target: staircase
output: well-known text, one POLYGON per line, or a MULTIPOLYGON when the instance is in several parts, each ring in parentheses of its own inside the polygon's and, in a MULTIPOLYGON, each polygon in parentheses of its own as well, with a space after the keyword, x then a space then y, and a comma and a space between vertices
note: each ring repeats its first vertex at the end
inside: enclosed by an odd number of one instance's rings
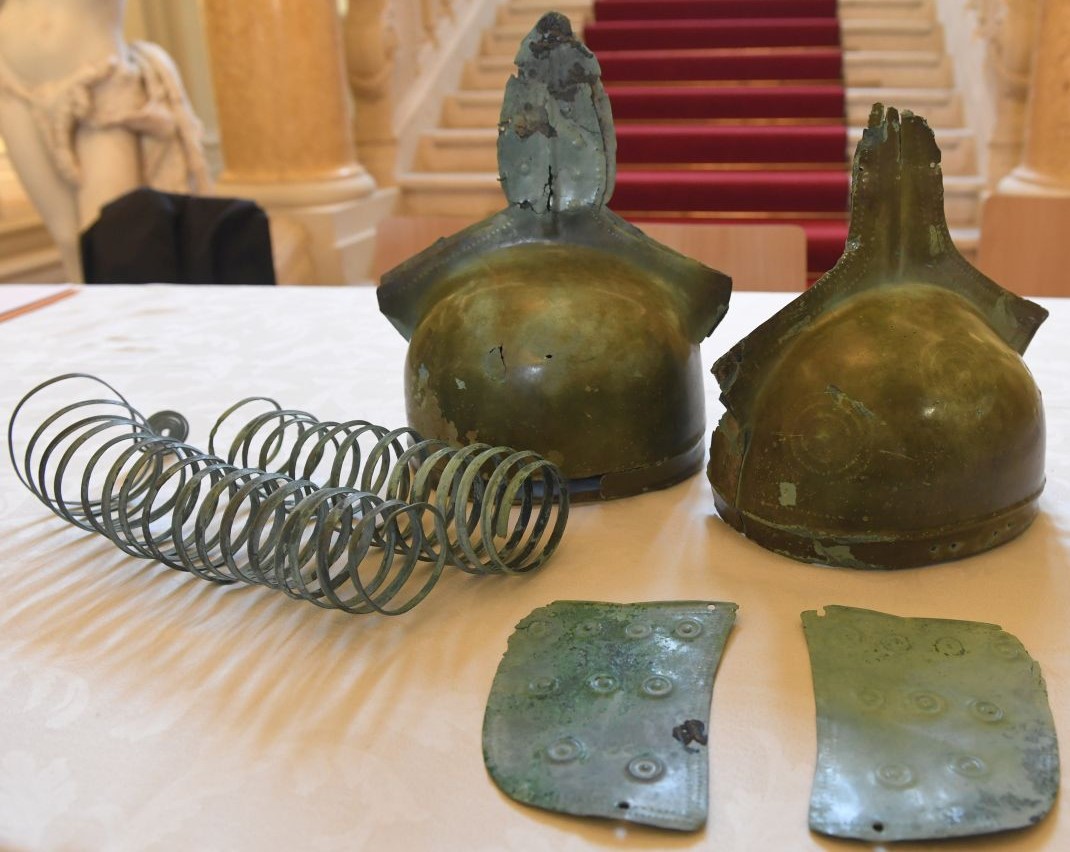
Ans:
POLYGON ((30 283, 51 283, 65 280, 59 254, 41 220, 26 197, 0 141, 0 284, 11 282, 30 283))
POLYGON ((928 118, 943 152, 946 212, 957 245, 968 254, 976 248, 979 196, 984 183, 976 172, 973 136, 967 132, 932 0, 839 0, 839 32, 830 17, 834 0, 750 0, 763 14, 806 13, 785 25, 771 19, 678 25, 673 18, 722 8, 722 14, 738 15, 749 4, 736 0, 510 0, 501 7, 495 27, 483 34, 480 55, 468 62, 461 89, 446 99, 439 128, 422 136, 412 171, 399 175, 403 214, 480 218, 504 206, 496 175, 496 138, 502 91, 520 41, 541 14, 552 8, 568 14, 577 30, 591 23, 585 36, 599 57, 617 121, 620 171, 612 208, 631 219, 686 218, 690 220, 798 222, 808 233, 811 276, 827 270, 840 254, 846 234, 848 164, 874 100, 914 111, 928 118), (841 68, 845 92, 838 90, 841 68))

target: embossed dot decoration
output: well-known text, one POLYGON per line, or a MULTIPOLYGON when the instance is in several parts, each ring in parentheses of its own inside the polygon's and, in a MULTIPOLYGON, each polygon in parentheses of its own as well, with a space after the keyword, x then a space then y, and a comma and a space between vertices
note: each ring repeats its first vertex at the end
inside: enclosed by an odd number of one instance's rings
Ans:
POLYGON ((906 637, 899 634, 893 633, 882 639, 880 643, 883 648, 891 652, 901 653, 909 650, 912 646, 910 641, 906 637))
POLYGON ((669 678, 659 675, 654 675, 646 679, 641 686, 642 691, 646 694, 653 697, 662 697, 671 693, 673 688, 673 683, 669 678))
POLYGON ((903 764, 885 764, 878 767, 875 774, 878 782, 887 787, 901 789, 911 786, 915 780, 915 774, 911 768, 903 764))
POLYGON ((809 825, 813 831, 826 836, 887 843, 962 838, 1034 825, 1051 812, 1059 789, 1059 744, 1039 665, 1015 637, 994 624, 938 618, 912 618, 828 604, 823 611, 803 612, 817 712, 817 757, 811 789, 809 825), (858 628, 864 639, 858 646, 844 641, 845 628, 858 628))
POLYGON ((1004 717, 1004 710, 998 705, 990 701, 984 700, 977 700, 970 703, 970 710, 975 717, 986 723, 993 723, 1001 721, 1004 717))
POLYGON ((560 764, 573 762, 584 754, 584 748, 581 742, 574 737, 566 736, 555 741, 546 748, 546 756, 551 762, 560 764))
POLYGON ((910 704, 915 710, 923 714, 930 715, 938 715, 944 712, 947 707, 947 702, 943 697, 935 693, 926 691, 920 691, 911 694, 909 697, 910 704))
POLYGON ((591 676, 587 679, 587 686, 593 691, 600 694, 608 694, 614 692, 618 687, 618 680, 614 675, 606 673, 598 673, 591 676))
POLYGON ((697 621, 690 619, 683 619, 678 622, 674 630, 674 635, 681 639, 689 640, 698 637, 702 632, 702 625, 697 621))
POLYGON ((856 628, 850 625, 843 625, 837 628, 837 635, 840 641, 846 644, 857 644, 861 642, 863 638, 862 633, 856 628))
POLYGON ((1016 660, 1021 654, 1021 649, 1019 643, 1014 639, 1007 635, 1003 635, 995 640, 991 646, 994 653, 1006 660, 1016 660))
POLYGON ((971 778, 977 778, 986 775, 988 771, 987 765, 982 758, 972 755, 960 755, 955 757, 950 761, 949 766, 952 771, 964 777, 971 778))
POLYGON ((945 656, 961 656, 965 654, 966 650, 961 641, 953 637, 943 637, 934 642, 934 650, 939 653, 945 656))
POLYGON ((649 756, 642 756, 632 759, 627 766, 627 772, 634 779, 645 782, 655 781, 663 775, 665 770, 664 764, 657 758, 649 756))
POLYGON ((544 675, 532 679, 528 685, 528 692, 539 697, 543 697, 556 693, 559 687, 559 682, 557 678, 549 675, 544 675))
POLYGON ((556 811, 688 831, 699 830, 706 824, 709 763, 707 749, 713 680, 737 608, 734 603, 690 600, 624 604, 583 601, 558 601, 536 610, 521 620, 510 637, 489 696, 483 722, 483 757, 488 773, 501 790, 518 802, 556 811), (546 639, 533 638, 529 627, 538 620, 552 628, 546 639))
POLYGON ((864 707, 870 709, 875 709, 881 707, 885 702, 885 696, 882 691, 874 687, 863 687, 856 692, 856 696, 860 704, 864 707))

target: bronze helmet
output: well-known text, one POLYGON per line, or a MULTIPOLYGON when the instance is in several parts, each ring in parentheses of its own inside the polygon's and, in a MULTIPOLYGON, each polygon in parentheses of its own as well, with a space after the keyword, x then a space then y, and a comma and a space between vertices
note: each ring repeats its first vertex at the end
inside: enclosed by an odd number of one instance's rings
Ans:
POLYGON ((860 568, 898 568, 959 558, 994 547, 1023 531, 1034 518, 1044 482, 1044 420, 1041 396, 1021 356, 1047 311, 999 287, 970 265, 953 246, 944 216, 939 148, 923 118, 877 105, 854 158, 850 232, 845 251, 835 267, 809 290, 731 349, 713 366, 727 411, 714 433, 708 470, 718 511, 727 522, 763 546, 800 560, 860 568))
POLYGON ((498 141, 501 182, 510 205, 505 210, 438 243, 385 274, 378 292, 381 310, 410 342, 405 371, 409 424, 423 435, 460 443, 484 442, 533 449, 558 464, 572 481, 573 498, 622 496, 676 483, 702 467, 705 435, 703 379, 698 346, 726 312, 731 279, 653 241, 607 209, 615 174, 615 138, 610 108, 593 54, 574 37, 566 17, 552 12, 544 16, 523 42, 516 60, 518 72, 507 84, 498 141))

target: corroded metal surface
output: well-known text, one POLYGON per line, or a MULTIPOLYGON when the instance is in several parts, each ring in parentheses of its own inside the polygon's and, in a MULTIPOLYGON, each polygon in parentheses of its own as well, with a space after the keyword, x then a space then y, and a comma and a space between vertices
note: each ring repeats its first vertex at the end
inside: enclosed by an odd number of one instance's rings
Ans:
POLYGON ((1060 781, 1056 734, 1042 674, 1019 640, 996 625, 943 619, 903 618, 862 609, 827 606, 824 615, 806 611, 802 616, 810 653, 817 711, 818 753, 810 806, 810 828, 823 834, 873 841, 950 838, 1025 827, 1042 820, 1052 807, 1060 781))
POLYGON ((261 584, 324 607, 359 613, 399 614, 412 608, 428 594, 448 564, 473 574, 529 572, 539 567, 555 550, 565 530, 569 503, 560 471, 532 452, 476 444, 459 450, 438 441, 425 441, 409 429, 390 430, 361 421, 321 422, 305 412, 282 409, 270 399, 247 399, 225 412, 213 429, 207 454, 184 442, 185 419, 170 411, 146 419, 111 386, 91 376, 65 374, 30 390, 13 412, 8 433, 10 458, 21 481, 55 514, 84 529, 104 535, 128 554, 157 561, 215 582, 261 584), (18 416, 58 385, 80 380, 95 396, 64 403, 24 430, 18 416), (260 410, 226 441, 236 413, 249 405, 260 410), (216 441, 226 445, 225 458, 214 455, 216 441))
POLYGON ((737 609, 734 603, 694 601, 630 604, 560 601, 535 610, 518 624, 497 672, 488 701, 483 730, 484 757, 489 773, 505 794, 526 804, 571 814, 612 818, 681 830, 696 830, 705 823, 708 797, 708 727, 714 676, 737 609))
POLYGON ((405 371, 409 422, 423 434, 458 444, 476 441, 531 448, 560 465, 577 497, 616 497, 673 484, 701 468, 705 435, 704 402, 698 343, 709 335, 727 310, 731 279, 657 243, 606 209, 614 178, 615 139, 608 101, 601 85, 597 60, 573 35, 565 16, 550 12, 524 41, 517 57, 518 71, 507 86, 499 137, 500 178, 510 205, 502 212, 438 243, 383 276, 378 295, 381 309, 410 343, 405 371))
POLYGON ((940 153, 923 118, 877 105, 855 155, 850 236, 837 266, 809 290, 735 346, 713 366, 727 411, 714 433, 708 472, 719 513, 726 521, 762 545, 796 559, 859 568, 898 568, 959 558, 996 546, 1022 532, 1034 518, 1044 481, 1044 420, 1041 396, 1021 356, 1047 311, 1005 290, 974 269, 954 248, 944 219, 940 153))

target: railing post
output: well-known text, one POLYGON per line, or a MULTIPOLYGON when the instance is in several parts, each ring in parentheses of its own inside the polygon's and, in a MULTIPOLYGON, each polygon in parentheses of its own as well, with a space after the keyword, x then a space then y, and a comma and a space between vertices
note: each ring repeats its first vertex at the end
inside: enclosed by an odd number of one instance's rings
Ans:
POLYGON ((395 195, 392 191, 377 190, 376 183, 356 158, 346 87, 341 27, 335 0, 205 0, 206 24, 224 163, 218 192, 255 199, 272 213, 280 213, 304 226, 308 235, 316 283, 354 283, 366 279, 374 250, 375 225, 388 213, 395 195))

